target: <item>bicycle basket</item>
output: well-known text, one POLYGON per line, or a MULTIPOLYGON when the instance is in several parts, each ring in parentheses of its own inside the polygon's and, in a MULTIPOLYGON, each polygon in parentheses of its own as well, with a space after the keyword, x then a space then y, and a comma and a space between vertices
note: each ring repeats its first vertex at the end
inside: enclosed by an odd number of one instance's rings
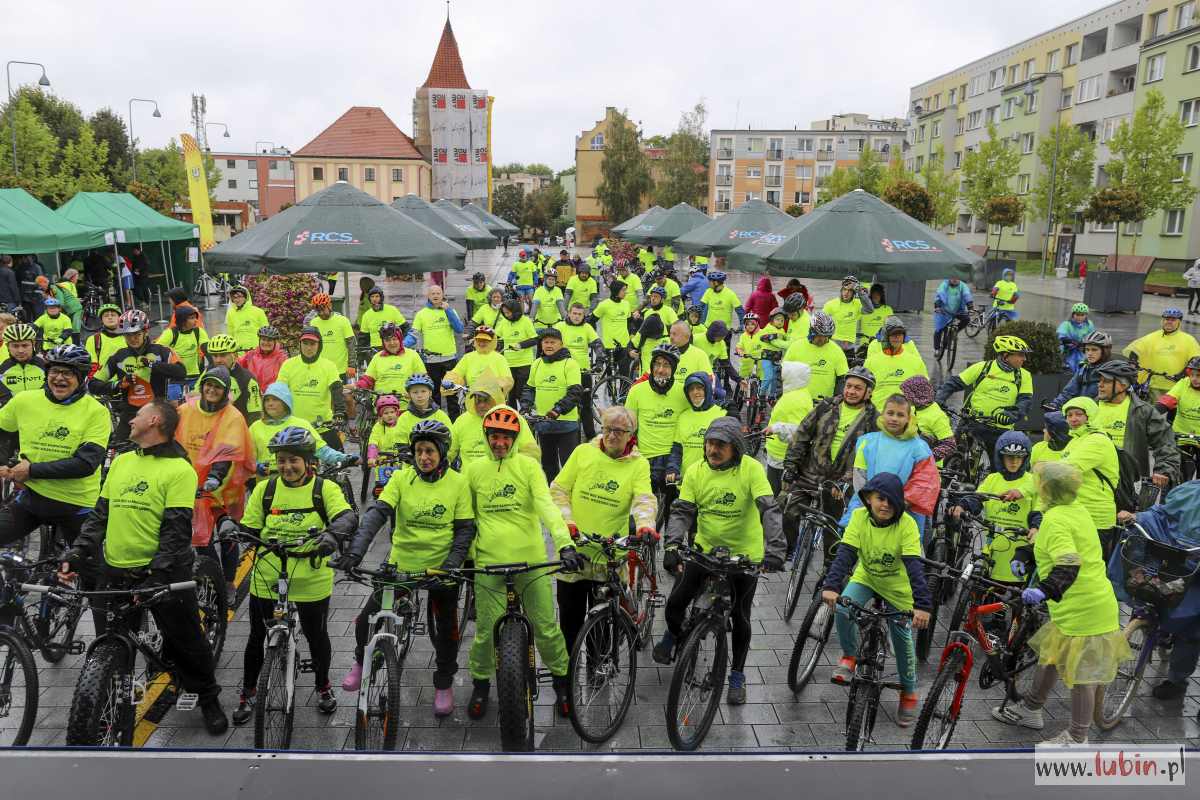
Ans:
POLYGON ((1158 607, 1173 608, 1181 602, 1192 579, 1200 567, 1200 559, 1190 558, 1187 551, 1153 539, 1139 533, 1133 533, 1125 538, 1121 546, 1121 558, 1123 586, 1131 597, 1158 607))

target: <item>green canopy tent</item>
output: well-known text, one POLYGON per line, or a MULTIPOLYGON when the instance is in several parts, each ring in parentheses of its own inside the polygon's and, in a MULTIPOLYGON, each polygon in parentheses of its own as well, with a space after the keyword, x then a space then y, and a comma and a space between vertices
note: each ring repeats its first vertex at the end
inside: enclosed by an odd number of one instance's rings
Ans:
POLYGON ((81 225, 63 218, 20 188, 0 189, 0 253, 12 254, 43 253, 55 253, 65 250, 83 250, 110 246, 115 242, 110 232, 106 238, 106 230, 99 227, 81 225))
POLYGON ((486 230, 474 219, 466 216, 456 209, 452 210, 436 206, 414 194, 409 194, 391 203, 392 207, 410 218, 469 250, 494 248, 498 240, 486 230))
POLYGON ((446 200, 439 200, 436 205, 443 208, 445 204, 469 214, 482 223, 487 230, 497 237, 512 237, 520 234, 520 228, 473 203, 468 203, 460 208, 446 200))
POLYGON ((676 250, 688 255, 723 255, 742 244, 757 239, 766 234, 780 231, 795 223, 795 219, 772 205, 761 200, 753 199, 676 239, 671 246, 676 250))
POLYGON ((873 280, 912 282, 954 277, 970 279, 975 268, 982 265, 982 259, 939 232, 916 220, 865 191, 855 190, 820 207, 812 213, 799 218, 793 226, 742 245, 729 252, 726 265, 732 268, 784 277, 837 279, 850 272, 873 276, 873 280))
POLYGON ((657 215, 649 216, 637 225, 627 229, 623 238, 636 243, 663 246, 672 244, 676 239, 693 230, 712 221, 707 215, 686 203, 681 203, 657 215))
POLYGON ((375 198, 343 182, 338 182, 218 245, 205 255, 206 270, 213 273, 276 274, 342 272, 358 271, 373 274, 419 274, 449 268, 463 270, 466 250, 443 236, 375 198))
POLYGON ((666 211, 661 206, 655 205, 645 211, 611 228, 610 233, 615 236, 623 236, 625 232, 647 220, 652 215, 656 215, 666 211))

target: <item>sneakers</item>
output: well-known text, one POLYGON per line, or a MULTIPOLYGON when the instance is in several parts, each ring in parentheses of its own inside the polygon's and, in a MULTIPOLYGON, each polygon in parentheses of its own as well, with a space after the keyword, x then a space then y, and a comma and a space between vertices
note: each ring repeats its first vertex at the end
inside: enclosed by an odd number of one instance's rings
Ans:
POLYGON ((318 699, 317 708, 320 713, 328 715, 333 713, 336 709, 338 704, 331 685, 326 683, 326 686, 318 690, 318 699))
POLYGON ((991 716, 998 721, 1008 724, 1020 726, 1035 730, 1042 730, 1044 726, 1044 717, 1042 709, 1032 710, 1028 708, 1022 702, 998 707, 994 707, 991 711, 991 716))
POLYGON ((204 701, 200 705, 206 731, 211 735, 216 736, 225 733, 228 729, 229 721, 218 699, 214 698, 204 701))
POLYGON ((1050 746, 1069 747, 1084 746, 1088 744, 1088 740, 1086 737, 1081 741, 1075 739, 1071 734, 1069 728, 1064 730, 1057 735, 1049 739, 1044 740, 1041 744, 1050 746))
POLYGON ((446 688, 444 689, 436 689, 433 705, 433 711, 435 716, 440 717, 445 717, 452 714, 454 707, 453 688, 446 688))
POLYGON ((1185 696, 1187 689, 1187 685, 1186 681, 1182 683, 1176 683, 1168 679, 1166 679, 1151 689, 1153 697, 1159 700, 1177 700, 1185 696))
POLYGON ((653 660, 658 664, 669 665, 672 663, 673 650, 673 638, 668 629, 664 634, 661 640, 653 646, 652 653, 653 660))
POLYGON ((849 685, 853 676, 856 666, 856 658, 848 656, 843 656, 832 672, 831 677, 831 682, 840 685, 849 685))
POLYGON ((360 687, 363 670, 363 666, 362 662, 356 662, 347 673, 344 678, 341 685, 343 691, 350 692, 357 692, 360 687))
POLYGON ((467 711, 469 718, 478 720, 482 718, 486 713, 489 700, 490 686, 490 681, 486 680, 475 680, 472 693, 468 702, 467 711))
POLYGON ((555 695, 555 706, 559 717, 565 718, 569 718, 571 709, 571 704, 568 678, 565 676, 554 676, 552 680, 552 684, 555 695))
POLYGON ((743 672, 735 671, 731 670, 729 674, 729 684, 726 699, 727 704, 732 705, 742 705, 746 703, 745 676, 743 672))
POLYGON ((235 725, 243 725, 253 717, 256 700, 256 693, 253 691, 247 692, 244 690, 240 693, 238 708, 232 713, 232 720, 235 725))
POLYGON ((902 728, 908 727, 917 718, 919 695, 915 692, 911 693, 901 692, 897 714, 897 725, 902 728))

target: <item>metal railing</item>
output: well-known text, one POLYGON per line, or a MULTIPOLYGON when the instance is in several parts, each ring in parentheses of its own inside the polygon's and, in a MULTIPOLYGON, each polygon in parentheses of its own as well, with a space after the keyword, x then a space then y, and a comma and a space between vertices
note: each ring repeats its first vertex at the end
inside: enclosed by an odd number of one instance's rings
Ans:
POLYGON ((732 186, 733 178, 732 174, 724 173, 718 173, 715 177, 715 183, 719 186, 732 186))
POLYGON ((783 149, 768 149, 766 152, 766 160, 782 160, 783 156, 783 149))
POLYGON ((835 160, 835 152, 831 149, 827 150, 820 150, 816 151, 816 161, 830 161, 835 160))
POLYGON ((733 152, 732 148, 717 148, 717 159, 733 159, 733 152))
POLYGON ((781 187, 783 179, 781 175, 767 175, 764 180, 767 187, 781 187))
POLYGON ((716 212, 728 212, 730 209, 731 201, 727 200, 720 200, 715 202, 714 207, 716 212))

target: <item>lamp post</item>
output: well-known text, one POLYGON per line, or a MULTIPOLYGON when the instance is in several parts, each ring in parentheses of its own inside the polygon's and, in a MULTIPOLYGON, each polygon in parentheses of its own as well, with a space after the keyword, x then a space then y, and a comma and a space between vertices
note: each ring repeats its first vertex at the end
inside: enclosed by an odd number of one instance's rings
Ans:
MULTIPOLYGON (((1052 159, 1050 182, 1048 200, 1047 219, 1042 252, 1041 278, 1045 280, 1047 269, 1048 249, 1050 245, 1050 236, 1053 224, 1054 216, 1056 176, 1061 136, 1061 113, 1063 109, 1060 96, 1058 103, 1055 128, 1055 147, 1052 159)), ((1034 86, 1034 80, 1038 78, 1058 77, 1062 78, 1062 72, 1050 72, 1032 75, 1028 78, 1024 92, 1027 104, 1031 103, 1036 93, 1034 86)))
POLYGON ((39 86, 49 87, 50 85, 44 65, 38 62, 12 60, 6 63, 6 72, 9 104, 10 124, 12 132, 13 169, 15 175, 19 175, 17 156, 16 126, 15 109, 12 102, 14 98, 11 81, 11 65, 29 65, 38 67, 43 71, 38 82, 39 86))
POLYGON ((133 181, 137 182, 136 161, 136 146, 133 131, 132 108, 133 103, 137 102, 142 103, 148 103, 154 105, 154 111, 152 116, 156 118, 162 118, 156 101, 139 98, 132 98, 129 102, 128 107, 129 132, 130 138, 132 175, 133 181))
MULTIPOLYGON (((230 135, 228 127, 225 123, 215 122, 205 122, 205 132, 206 146, 207 144, 207 128, 211 126, 219 126, 224 129, 223 138, 230 138, 230 135)), ((211 150, 211 146, 207 149, 211 150)))

